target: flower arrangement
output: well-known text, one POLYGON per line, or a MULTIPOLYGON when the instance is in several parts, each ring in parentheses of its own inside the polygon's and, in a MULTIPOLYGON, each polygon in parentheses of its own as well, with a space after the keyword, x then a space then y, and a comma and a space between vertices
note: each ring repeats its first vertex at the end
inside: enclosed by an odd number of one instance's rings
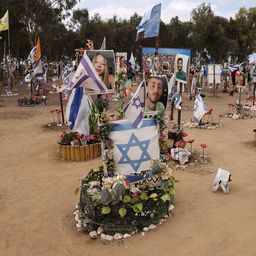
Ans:
POLYGON ((171 175, 172 172, 168 164, 160 162, 159 160, 152 160, 151 170, 148 173, 148 178, 157 177, 156 181, 152 187, 151 181, 145 180, 140 184, 129 184, 125 176, 119 175, 112 177, 103 178, 104 173, 102 165, 99 169, 92 169, 87 176, 83 179, 81 188, 80 199, 78 209, 75 213, 75 218, 77 222, 77 228, 82 231, 95 233, 98 229, 98 235, 104 234, 113 235, 117 233, 123 234, 132 234, 153 225, 156 225, 169 215, 169 210, 175 194, 174 184, 176 180, 171 175))
POLYGON ((29 97, 25 96, 23 97, 18 99, 17 102, 19 106, 29 106, 42 105, 46 105, 46 97, 44 96, 35 96, 31 97, 31 96, 29 97))
POLYGON ((60 136, 60 139, 59 144, 66 145, 84 145, 98 143, 99 141, 93 134, 87 135, 81 134, 77 132, 68 132, 64 131, 60 136))

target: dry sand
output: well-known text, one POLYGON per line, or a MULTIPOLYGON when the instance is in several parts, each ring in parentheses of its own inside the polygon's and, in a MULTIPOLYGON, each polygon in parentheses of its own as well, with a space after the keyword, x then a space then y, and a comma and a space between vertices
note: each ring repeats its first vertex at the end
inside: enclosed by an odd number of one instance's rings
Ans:
MULTIPOLYGON (((94 241, 89 239, 88 235, 77 231, 73 217, 74 208, 79 198, 74 192, 76 188, 80 186, 81 178, 87 174, 90 168, 100 165, 100 159, 84 162, 62 162, 58 157, 57 139, 61 131, 41 128, 52 120, 48 110, 58 107, 58 96, 51 94, 47 106, 33 107, 29 108, 17 106, 16 101, 17 97, 2 97, 0 104, 0 221, 1 232, 0 241, 0 256, 35 256, 47 255, 61 256, 70 255, 74 256, 121 255, 171 255, 182 256, 189 255, 204 256, 209 255, 222 256, 256 256, 256 157, 256 148, 253 144, 253 130, 256 126, 256 118, 248 120, 235 120, 227 118, 222 119, 222 127, 215 130, 186 129, 189 137, 195 139, 194 147, 197 151, 201 150, 199 145, 204 142, 209 146, 206 150, 206 154, 210 156, 212 162, 202 167, 191 167, 184 170, 174 170, 173 174, 180 182, 176 184, 177 194, 175 200, 175 208, 172 215, 167 222, 143 236, 139 234, 123 241, 104 244, 98 240, 94 241), (232 181, 230 185, 230 194, 225 194, 220 191, 214 193, 210 191, 218 166, 228 170, 232 173, 232 181)), ((208 106, 214 108, 215 121, 221 113, 227 112, 227 103, 234 101, 237 96, 231 97, 227 94, 219 93, 217 99, 208 94, 205 99, 208 106)), ((182 112, 182 120, 188 120, 192 117, 193 101, 186 101, 187 110, 182 112)), ((19 96, 30 93, 26 88, 17 85, 19 96)))

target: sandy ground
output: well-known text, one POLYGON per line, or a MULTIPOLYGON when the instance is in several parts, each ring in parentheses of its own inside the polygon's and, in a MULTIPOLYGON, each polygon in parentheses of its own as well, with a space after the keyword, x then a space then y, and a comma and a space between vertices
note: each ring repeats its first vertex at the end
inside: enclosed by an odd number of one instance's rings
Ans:
MULTIPOLYGON (((211 163, 201 167, 192 167, 184 170, 174 170, 173 174, 180 182, 176 184, 177 192, 173 214, 166 223, 144 236, 138 234, 124 241, 107 244, 89 239, 88 235, 76 231, 73 215, 74 208, 79 198, 74 192, 76 188, 80 186, 81 178, 85 176, 91 168, 99 165, 100 159, 93 160, 86 162, 63 162, 58 157, 57 139, 61 131, 46 129, 42 127, 52 121, 49 110, 58 107, 58 95, 50 95, 47 106, 26 108, 18 107, 16 103, 17 97, 1 97, 0 108, 0 225, 1 229, 0 244, 0 255, 8 256, 52 255, 56 256, 75 255, 93 256, 102 255, 174 255, 179 256, 190 255, 203 256, 207 255, 222 256, 256 256, 256 250, 256 185, 256 148, 253 144, 253 130, 256 126, 256 118, 248 120, 235 120, 227 118, 222 119, 222 127, 215 130, 187 129, 190 138, 195 138, 194 149, 200 151, 200 144, 205 143, 209 146, 206 150, 207 155, 211 158, 211 163), (218 166, 228 170, 232 173, 232 180, 229 195, 219 191, 215 193, 210 191, 218 166)), ((215 120, 222 114, 227 111, 227 103, 234 101, 237 95, 233 98, 220 92, 217 98, 207 94, 206 101, 208 107, 213 107, 215 120)), ((188 108, 182 112, 182 120, 188 120, 192 117, 193 101, 186 101, 184 105, 188 108)), ((29 94, 26 88, 16 85, 19 95, 29 94)))

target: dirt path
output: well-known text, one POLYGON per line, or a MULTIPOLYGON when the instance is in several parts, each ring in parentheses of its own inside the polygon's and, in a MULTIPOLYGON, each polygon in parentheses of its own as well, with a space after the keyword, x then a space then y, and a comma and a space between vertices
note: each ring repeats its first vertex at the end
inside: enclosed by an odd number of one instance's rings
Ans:
MULTIPOLYGON (((44 107, 24 108, 17 107, 15 102, 17 97, 4 98, 0 105, 0 139, 1 143, 0 158, 0 225, 1 229, 0 244, 0 255, 7 256, 38 256, 45 255, 49 256, 82 255, 88 256, 107 255, 173 255, 180 256, 189 255, 204 256, 209 255, 222 256, 256 256, 256 239, 256 188, 255 184, 256 176, 256 146, 253 146, 253 130, 256 126, 256 118, 248 120, 236 120, 224 118, 222 122, 222 127, 215 130, 186 129, 189 137, 195 139, 194 147, 197 151, 201 151, 199 144, 206 143, 209 147, 205 150, 211 159, 211 163, 203 167, 192 167, 184 170, 174 170, 174 175, 180 182, 176 184, 177 193, 173 215, 166 223, 144 236, 138 234, 124 241, 105 244, 99 241, 91 241, 87 235, 77 232, 73 218, 74 207, 78 199, 74 192, 80 184, 81 178, 86 175, 90 168, 95 167, 101 163, 99 159, 86 162, 64 162, 58 159, 57 153, 58 149, 56 142, 61 131, 43 129, 42 126, 52 121, 48 110, 57 107, 58 99, 57 95, 50 95, 49 105, 44 107), (212 193, 211 188, 218 166, 228 170, 233 174, 229 195, 220 192, 212 193)), ((206 100, 208 106, 214 108, 215 118, 227 110, 227 103, 235 100, 222 92, 217 99, 207 95, 206 100)), ((185 102, 188 109, 182 112, 182 120, 189 120, 192 116, 193 102, 185 102)), ((19 94, 25 93, 24 87, 19 94)))

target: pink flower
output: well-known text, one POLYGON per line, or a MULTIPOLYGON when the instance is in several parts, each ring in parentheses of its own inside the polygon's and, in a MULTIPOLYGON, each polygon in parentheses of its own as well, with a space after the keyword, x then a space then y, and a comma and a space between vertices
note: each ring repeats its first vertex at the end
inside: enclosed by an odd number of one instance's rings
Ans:
POLYGON ((203 148, 207 148, 208 146, 205 144, 204 144, 199 145, 203 148))

